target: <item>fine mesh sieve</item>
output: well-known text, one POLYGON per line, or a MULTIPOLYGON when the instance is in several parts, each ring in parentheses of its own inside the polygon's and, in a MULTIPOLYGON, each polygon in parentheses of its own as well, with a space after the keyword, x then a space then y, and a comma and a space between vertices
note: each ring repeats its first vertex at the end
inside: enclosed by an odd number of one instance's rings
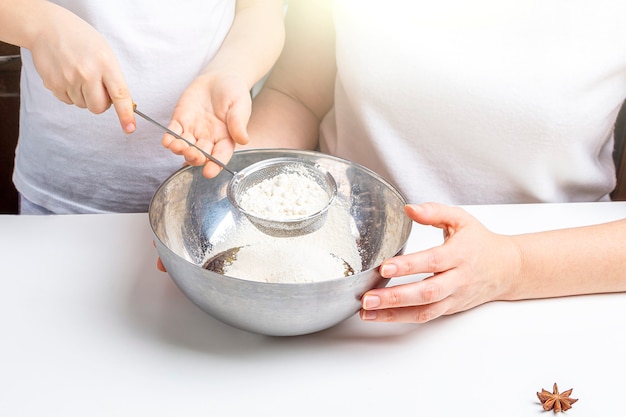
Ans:
MULTIPOLYGON (((324 224, 328 211, 337 195, 337 185, 332 175, 326 170, 314 162, 299 158, 281 157, 279 158, 272 158, 254 163, 236 173, 229 183, 227 190, 227 195, 230 202, 250 220, 258 229, 267 234, 278 237, 289 237, 307 234, 316 231, 324 224), (244 198, 251 189, 265 181, 274 179, 283 174, 285 179, 296 178, 304 179, 317 185, 322 194, 316 197, 316 204, 309 207, 305 204, 300 213, 282 217, 268 216, 244 205, 244 198)), ((256 201, 254 205, 260 206, 265 203, 279 204, 275 201, 256 201)), ((309 192, 308 190, 285 190, 285 193, 309 192)))
POLYGON ((317 230, 324 224, 329 209, 337 195, 337 185, 332 175, 316 163, 305 159, 289 157, 282 157, 272 158, 254 163, 237 172, 230 169, 223 163, 193 143, 138 110, 134 104, 134 112, 146 120, 157 126, 169 134, 195 148, 199 151, 209 160, 217 164, 234 177, 229 182, 227 192, 228 198, 232 205, 240 211, 261 231, 266 234, 277 237, 292 237, 311 233, 317 230), (253 187, 266 180, 272 179, 281 174, 292 176, 301 176, 316 183, 323 192, 323 199, 321 207, 311 212, 306 212, 301 216, 285 218, 266 217, 253 210, 242 207, 242 198, 253 187))

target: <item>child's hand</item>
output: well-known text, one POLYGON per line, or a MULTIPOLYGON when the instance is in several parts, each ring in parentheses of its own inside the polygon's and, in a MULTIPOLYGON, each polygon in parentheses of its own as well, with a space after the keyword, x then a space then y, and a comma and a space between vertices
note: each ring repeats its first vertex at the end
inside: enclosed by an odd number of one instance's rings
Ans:
MULTIPOLYGON (((251 113, 251 98, 250 91, 246 84, 235 75, 225 74, 204 74, 199 77, 186 89, 175 108, 169 128, 196 144, 225 164, 231 159, 236 144, 248 144, 247 124, 251 113)), ((176 154, 183 155, 188 164, 197 166, 204 165, 203 174, 210 179, 215 176, 222 170, 218 165, 210 161, 196 149, 167 134, 163 137, 163 145, 176 154)))

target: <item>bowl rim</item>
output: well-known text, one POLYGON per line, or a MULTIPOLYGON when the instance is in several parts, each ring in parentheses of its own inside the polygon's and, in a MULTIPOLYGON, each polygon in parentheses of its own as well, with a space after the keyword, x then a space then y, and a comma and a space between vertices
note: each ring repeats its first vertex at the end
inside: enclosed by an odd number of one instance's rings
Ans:
MULTIPOLYGON (((391 191, 398 196, 405 206, 409 202, 404 194, 394 185, 374 171, 356 162, 343 158, 318 151, 308 150, 301 150, 290 148, 262 148, 260 149, 250 149, 236 150, 233 154, 273 154, 278 153, 298 155, 308 155, 312 157, 322 156, 327 159, 333 160, 356 167, 361 170, 374 177, 383 184, 391 191)), ((195 166, 187 165, 178 169, 169 175, 156 189, 151 199, 148 210, 148 216, 153 238, 158 241, 163 248, 181 260, 191 265, 202 268, 202 266, 179 255, 161 240, 156 231, 153 223, 154 215, 153 207, 155 203, 156 198, 169 183, 176 177, 187 171, 195 171, 202 170, 203 166, 195 166)), ((292 282, 272 282, 256 281, 223 274, 217 274, 222 277, 233 280, 271 287, 318 285, 326 285, 338 281, 343 281, 350 277, 340 277, 311 282, 302 283, 292 282)), ((409 218, 407 235, 393 256, 403 254, 412 231, 413 223, 409 218)), ((362 274, 365 274, 380 267, 380 263, 361 271, 351 277, 356 277, 362 274)), ((223 175, 222 171, 217 175, 223 175)), ((389 279, 382 278, 384 281, 389 279)), ((264 159, 274 158, 268 157, 264 159)))

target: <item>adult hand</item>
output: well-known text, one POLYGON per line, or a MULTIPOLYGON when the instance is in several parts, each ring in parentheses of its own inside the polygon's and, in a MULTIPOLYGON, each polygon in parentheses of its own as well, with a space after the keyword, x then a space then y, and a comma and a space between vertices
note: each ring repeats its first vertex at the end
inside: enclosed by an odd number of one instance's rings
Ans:
POLYGON ((393 278, 414 274, 431 273, 429 277, 417 282, 370 290, 362 298, 362 308, 360 315, 363 320, 385 322, 412 322, 423 323, 441 316, 463 311, 487 302, 503 298, 520 275, 521 255, 512 237, 493 233, 488 230, 476 219, 463 209, 434 203, 419 205, 406 205, 405 213, 417 223, 434 226, 443 230, 444 244, 424 251, 394 257, 383 262, 380 269, 382 277, 393 278))
POLYGON ((130 93, 117 59, 105 38, 86 22, 74 14, 60 7, 51 6, 46 22, 28 47, 32 54, 35 67, 42 78, 44 85, 62 102, 84 108, 96 114, 102 113, 113 104, 124 132, 131 133, 135 128, 135 121, 130 93))
MULTIPOLYGON (((169 128, 197 145, 225 164, 230 160, 235 148, 235 143, 243 145, 247 144, 249 140, 247 126, 251 113, 251 97, 249 89, 243 80, 235 75, 218 73, 214 74, 207 73, 197 77, 184 92, 176 105, 169 128)), ((183 155, 188 164, 198 166, 204 165, 203 174, 210 179, 220 173, 221 167, 210 161, 196 149, 177 139, 168 134, 164 134, 162 144, 176 154, 183 155)))

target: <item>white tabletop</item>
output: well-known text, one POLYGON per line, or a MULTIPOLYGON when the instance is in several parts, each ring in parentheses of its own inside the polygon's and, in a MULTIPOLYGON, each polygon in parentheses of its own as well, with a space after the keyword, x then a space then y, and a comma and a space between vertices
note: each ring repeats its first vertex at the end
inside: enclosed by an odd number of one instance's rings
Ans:
MULTIPOLYGON (((489 303, 478 308, 421 325, 364 323, 355 316, 331 329, 313 335, 279 338, 262 336, 234 329, 211 318, 185 298, 166 274, 155 269, 156 256, 146 214, 39 216, 0 216, 0 416, 245 416, 535 416, 543 413, 535 393, 557 382, 562 390, 574 387, 573 397, 579 399, 567 416, 624 416, 624 410, 614 402, 622 397, 626 368, 624 332, 626 328, 626 294, 584 296, 545 300, 489 303)), ((593 223, 626 217, 626 203, 587 203, 555 205, 472 206, 467 208, 495 232, 514 233, 593 223)), ((415 226, 406 251, 411 251, 440 243, 441 235, 437 229, 415 226)))

